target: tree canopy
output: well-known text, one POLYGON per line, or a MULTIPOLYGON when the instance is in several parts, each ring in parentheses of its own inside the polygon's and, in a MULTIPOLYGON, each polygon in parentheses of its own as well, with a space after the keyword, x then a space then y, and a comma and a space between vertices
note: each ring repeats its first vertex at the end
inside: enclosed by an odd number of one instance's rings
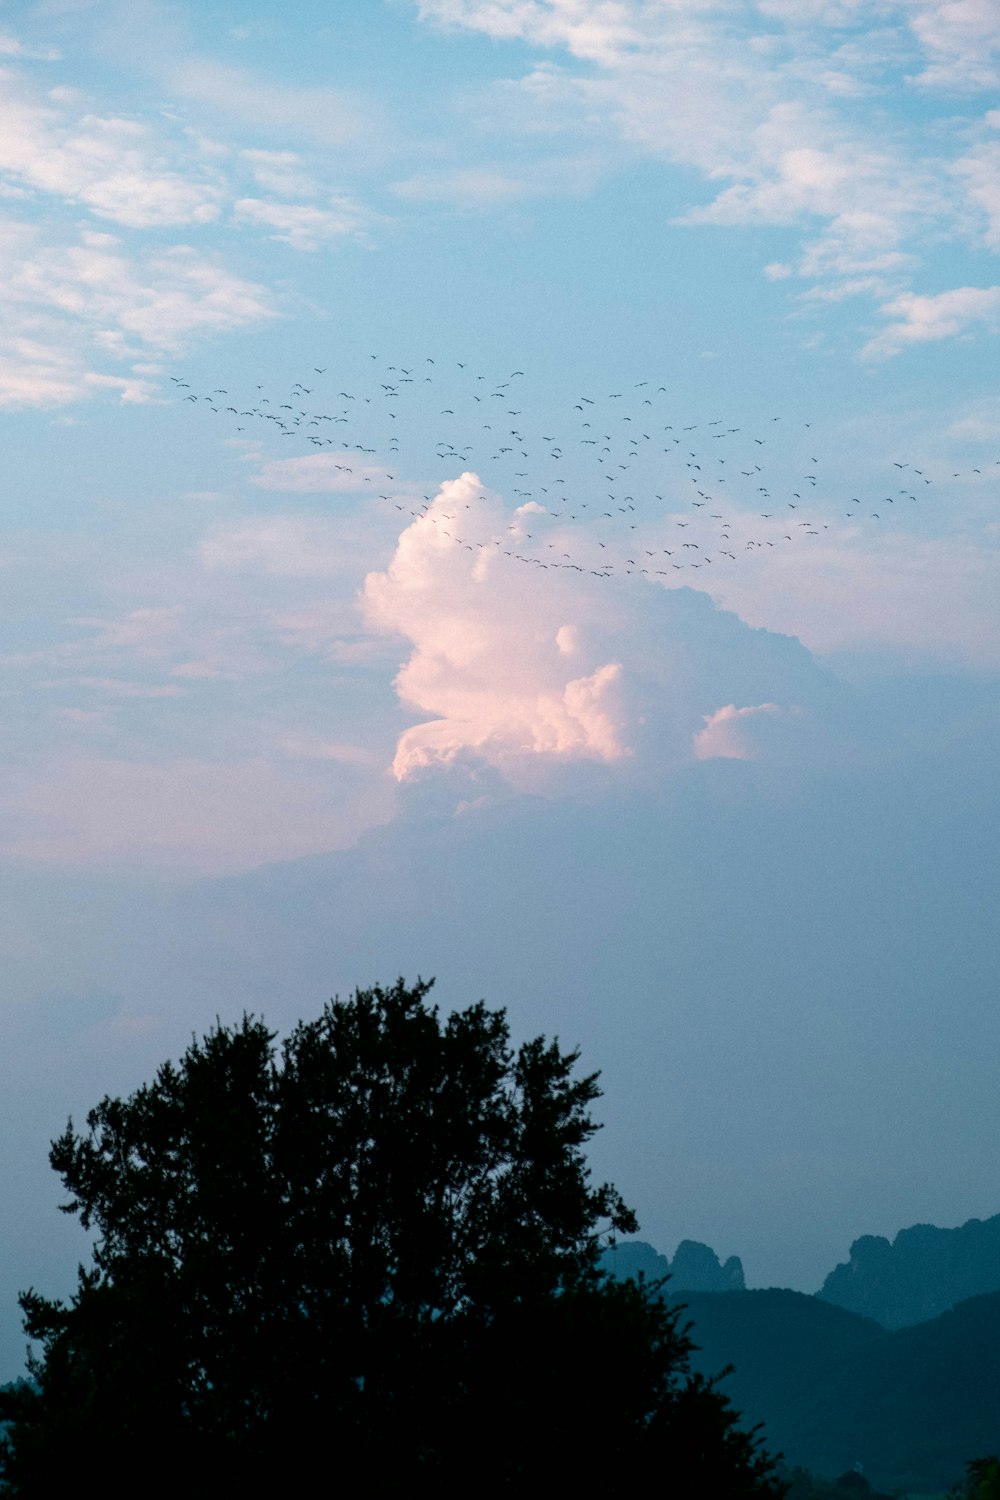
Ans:
POLYGON ((305 1472, 361 1466, 376 1491, 424 1477, 449 1493, 510 1488, 529 1478, 552 1484, 625 1482, 661 1470, 685 1494, 780 1495, 769 1460, 713 1384, 689 1372, 690 1341, 654 1286, 608 1279, 598 1265, 602 1235, 638 1227, 614 1187, 592 1183, 583 1148, 597 1128, 588 1111, 599 1095, 596 1074, 577 1074, 578 1055, 540 1037, 512 1049, 505 1014, 478 1004, 444 1018, 427 1002, 428 983, 399 983, 331 1003, 280 1042, 260 1018, 215 1027, 128 1099, 105 1098, 89 1115, 82 1135, 69 1124, 49 1155, 70 1196, 64 1207, 97 1237, 68 1306, 29 1290, 21 1299, 27 1332, 41 1347, 30 1363, 33 1381, 6 1393, 0 1412, 10 1423, 0 1462, 7 1494, 60 1493, 89 1469, 113 1492, 131 1493, 153 1470, 193 1494, 225 1485, 263 1494, 305 1472))
POLYGON ((1000 1459, 995 1454, 971 1461, 966 1466, 966 1478, 963 1485, 954 1487, 949 1493, 947 1500, 1000 1500, 1000 1459))

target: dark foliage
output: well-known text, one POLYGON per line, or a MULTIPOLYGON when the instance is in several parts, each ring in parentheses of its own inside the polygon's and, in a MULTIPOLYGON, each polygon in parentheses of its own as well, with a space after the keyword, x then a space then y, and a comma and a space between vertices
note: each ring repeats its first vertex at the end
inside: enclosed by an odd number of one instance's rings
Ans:
POLYGON ((512 1052, 504 1014, 478 1005, 444 1019, 425 1002, 429 985, 400 983, 329 1004, 317 1020, 301 1023, 281 1046, 259 1019, 216 1028, 129 1099, 105 1099, 88 1117, 86 1135, 67 1127, 50 1156, 72 1199, 64 1207, 97 1233, 94 1257, 68 1307, 29 1291, 22 1298, 26 1329, 41 1344, 32 1379, 0 1398, 0 1412, 10 1423, 0 1465, 8 1494, 42 1497, 74 1491, 88 1474, 111 1496, 159 1488, 187 1494, 262 1494, 359 1473, 370 1493, 400 1493, 421 1478, 448 1495, 521 1488, 527 1482, 617 1490, 654 1473, 676 1493, 743 1497, 782 1494, 755 1436, 744 1432, 715 1384, 689 1372, 690 1342, 655 1289, 605 1278, 597 1266, 602 1231, 635 1231, 634 1217, 611 1187, 591 1185, 582 1148, 597 1127, 587 1111, 599 1094, 595 1075, 576 1077, 577 1055, 539 1038, 512 1052))
POLYGON ((966 1478, 964 1484, 949 1491, 948 1500, 1000 1500, 1000 1459, 995 1454, 969 1462, 966 1468, 966 1478))
POLYGON ((890 1493, 874 1489, 865 1476, 855 1470, 848 1470, 835 1479, 829 1481, 798 1466, 790 1470, 782 1471, 782 1477, 787 1485, 786 1500, 851 1500, 852 1495, 857 1500, 898 1500, 903 1495, 901 1491, 890 1493))

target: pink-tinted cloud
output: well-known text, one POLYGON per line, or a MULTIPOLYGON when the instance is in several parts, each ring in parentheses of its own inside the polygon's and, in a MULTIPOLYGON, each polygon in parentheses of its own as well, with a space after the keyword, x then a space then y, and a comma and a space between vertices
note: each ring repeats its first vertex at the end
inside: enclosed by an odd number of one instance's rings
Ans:
POLYGON ((630 754, 621 696, 622 666, 581 627, 593 609, 584 590, 567 588, 554 569, 545 569, 543 582, 537 565, 521 563, 509 553, 531 517, 518 513, 510 531, 506 514, 473 473, 443 485, 426 514, 403 531, 388 570, 366 578, 363 603, 369 624, 377 631, 396 634, 411 642, 410 656, 396 677, 396 689, 406 706, 431 717, 407 730, 399 740, 392 770, 401 781, 434 764, 447 764, 470 750, 515 777, 528 760, 616 762, 630 754))
POLYGON ((738 707, 733 704, 728 704, 705 717, 705 727, 693 738, 693 750, 696 758, 702 760, 723 758, 743 760, 755 758, 755 751, 746 732, 749 722, 759 715, 779 715, 783 710, 775 703, 764 703, 759 705, 738 707))

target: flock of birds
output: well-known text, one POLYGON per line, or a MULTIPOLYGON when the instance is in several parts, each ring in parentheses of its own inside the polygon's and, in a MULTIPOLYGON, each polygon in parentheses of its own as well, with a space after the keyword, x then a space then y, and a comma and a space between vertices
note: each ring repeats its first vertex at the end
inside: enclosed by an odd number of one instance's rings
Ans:
MULTIPOLYGON (((605 578, 635 575, 673 579, 678 571, 726 568, 759 551, 813 546, 826 535, 885 522, 930 494, 938 477, 913 460, 892 459, 878 488, 839 495, 810 422, 792 424, 775 415, 756 429, 718 417, 690 423, 677 416, 668 388, 647 379, 608 394, 584 393, 569 401, 562 417, 534 418, 525 371, 517 370, 497 381, 461 362, 454 373, 429 356, 405 366, 372 354, 363 378, 346 381, 327 366, 312 368, 283 393, 257 384, 250 395, 228 386, 199 393, 181 376, 170 376, 178 401, 224 418, 245 441, 269 436, 330 457, 332 488, 372 495, 472 553, 488 551, 540 570, 563 569, 605 578), (448 510, 435 493, 441 484, 471 471, 481 487, 448 510), (498 508, 487 491, 506 497, 514 510, 497 526, 498 508)), ((949 476, 956 480, 982 473, 972 468, 949 476)))

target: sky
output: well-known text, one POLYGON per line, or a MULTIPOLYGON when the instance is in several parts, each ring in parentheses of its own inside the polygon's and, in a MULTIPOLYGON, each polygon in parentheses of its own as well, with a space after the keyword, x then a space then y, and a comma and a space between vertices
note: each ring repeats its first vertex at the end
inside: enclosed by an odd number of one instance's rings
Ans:
POLYGON ((21 1370, 18 1288, 65 1294, 87 1242, 58 1208, 47 1143, 105 1094, 130 1091, 215 1021, 253 1010, 283 1028, 357 986, 434 974, 441 1006, 506 1006, 515 1037, 554 1033, 603 1078, 593 1170, 616 1181, 661 1252, 691 1237, 743 1258, 749 1284, 816 1289, 856 1236, 1000 1212, 996 1136, 1000 643, 1000 3, 983 0, 290 0, 286 5, 43 0, 0 6, 0 383, 5 481, 0 490, 0 896, 4 1261, 0 1274, 0 1379, 21 1370))

